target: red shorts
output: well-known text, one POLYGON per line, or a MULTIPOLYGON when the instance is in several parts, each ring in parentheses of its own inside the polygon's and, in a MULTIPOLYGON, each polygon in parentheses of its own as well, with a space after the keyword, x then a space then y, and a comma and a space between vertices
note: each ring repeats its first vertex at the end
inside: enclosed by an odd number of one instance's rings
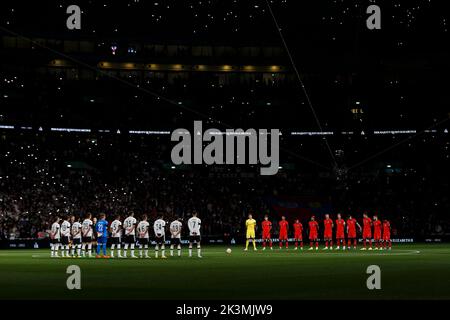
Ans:
POLYGON ((270 232, 263 232, 262 238, 265 240, 270 239, 271 239, 271 237, 270 232))
POLYGON ((341 233, 336 234, 336 239, 345 239, 345 236, 343 232, 341 233))
POLYGON ((316 240, 318 237, 317 233, 310 233, 309 238, 311 240, 316 240))
POLYGON ((279 235, 279 240, 287 240, 288 238, 287 232, 281 232, 279 235))
POLYGON ((302 234, 300 233, 295 233, 294 238, 297 239, 302 240, 302 234))
POLYGON ((381 232, 376 232, 378 233, 374 233, 374 239, 377 240, 381 240, 381 232))
POLYGON ((364 239, 368 239, 372 237, 372 234, 370 230, 364 230, 363 233, 363 237, 364 239))
POLYGON ((391 239, 390 233, 384 233, 383 238, 383 240, 388 241, 392 240, 391 239))
POLYGON ((324 238, 327 239, 331 239, 332 237, 332 231, 326 231, 324 234, 324 238))
POLYGON ((356 237, 356 230, 352 231, 350 230, 348 233, 348 238, 351 239, 355 239, 356 237))

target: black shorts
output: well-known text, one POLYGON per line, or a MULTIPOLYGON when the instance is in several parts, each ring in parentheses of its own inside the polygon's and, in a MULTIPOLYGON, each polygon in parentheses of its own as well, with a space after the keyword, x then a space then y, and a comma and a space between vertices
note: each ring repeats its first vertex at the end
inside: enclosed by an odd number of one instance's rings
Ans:
POLYGON ((135 235, 125 235, 124 243, 125 242, 127 244, 135 244, 136 242, 135 235))
POLYGON ((119 237, 112 237, 110 238, 111 244, 115 244, 116 245, 121 243, 121 238, 119 237))
POLYGON ((61 244, 64 245, 68 245, 70 241, 68 236, 62 236, 61 239, 61 244))
POLYGON ((51 244, 59 244, 60 243, 60 239, 51 239, 50 243, 51 241, 51 244))
POLYGON ((171 245, 177 245, 181 244, 181 239, 176 237, 177 238, 171 238, 171 242, 170 240, 171 245))
POLYGON ((138 238, 138 241, 139 245, 148 245, 149 243, 149 238, 138 238))
POLYGON ((192 243, 197 242, 195 243, 200 243, 201 239, 200 235, 190 235, 189 238, 189 242, 192 243))
POLYGON ((164 236, 160 237, 156 237, 155 235, 155 241, 157 245, 160 245, 165 244, 165 238, 164 236))
POLYGON ((76 238, 74 239, 73 239, 72 243, 73 245, 77 245, 81 244, 82 240, 81 242, 81 238, 76 238))
POLYGON ((82 242, 85 243, 91 243, 92 241, 92 237, 82 237, 82 242))

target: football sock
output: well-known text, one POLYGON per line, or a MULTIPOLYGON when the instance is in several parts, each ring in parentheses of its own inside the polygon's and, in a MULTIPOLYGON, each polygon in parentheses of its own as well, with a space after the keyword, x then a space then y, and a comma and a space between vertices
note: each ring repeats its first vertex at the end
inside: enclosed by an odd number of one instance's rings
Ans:
POLYGON ((181 255, 181 245, 178 245, 177 248, 179 258, 181 255))
POLYGON ((192 248, 190 245, 189 250, 189 257, 193 256, 192 255, 192 248))
POLYGON ((246 249, 248 249, 249 241, 250 240, 246 240, 246 249))
POLYGON ((254 249, 256 249, 256 243, 254 239, 252 240, 254 241, 252 241, 254 249))

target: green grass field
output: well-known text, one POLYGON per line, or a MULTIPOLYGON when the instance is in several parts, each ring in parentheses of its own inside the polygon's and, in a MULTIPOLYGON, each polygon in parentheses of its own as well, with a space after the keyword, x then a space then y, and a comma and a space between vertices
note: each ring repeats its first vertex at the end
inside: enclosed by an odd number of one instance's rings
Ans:
POLYGON ((271 251, 243 252, 241 247, 234 247, 232 254, 225 254, 225 247, 213 246, 203 248, 203 259, 186 257, 187 252, 183 251, 184 256, 161 259, 53 259, 49 257, 49 250, 0 250, 0 299, 450 299, 450 244, 419 244, 414 245, 394 245, 393 251, 353 251, 341 252, 278 250, 271 251), (66 286, 66 267, 74 263, 81 267, 81 290, 68 290, 66 286), (368 290, 366 286, 366 267, 376 264, 381 268, 381 290, 368 290))

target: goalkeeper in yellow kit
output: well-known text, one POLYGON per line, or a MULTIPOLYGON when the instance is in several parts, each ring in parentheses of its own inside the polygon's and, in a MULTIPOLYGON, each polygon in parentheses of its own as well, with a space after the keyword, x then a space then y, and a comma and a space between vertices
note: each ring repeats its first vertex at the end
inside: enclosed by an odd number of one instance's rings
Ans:
POLYGON ((253 247, 255 251, 257 250, 255 241, 255 237, 256 219, 255 221, 252 217, 252 214, 250 214, 249 213, 248 218, 246 221, 246 244, 245 251, 248 251, 248 246, 251 239, 253 243, 253 247))

